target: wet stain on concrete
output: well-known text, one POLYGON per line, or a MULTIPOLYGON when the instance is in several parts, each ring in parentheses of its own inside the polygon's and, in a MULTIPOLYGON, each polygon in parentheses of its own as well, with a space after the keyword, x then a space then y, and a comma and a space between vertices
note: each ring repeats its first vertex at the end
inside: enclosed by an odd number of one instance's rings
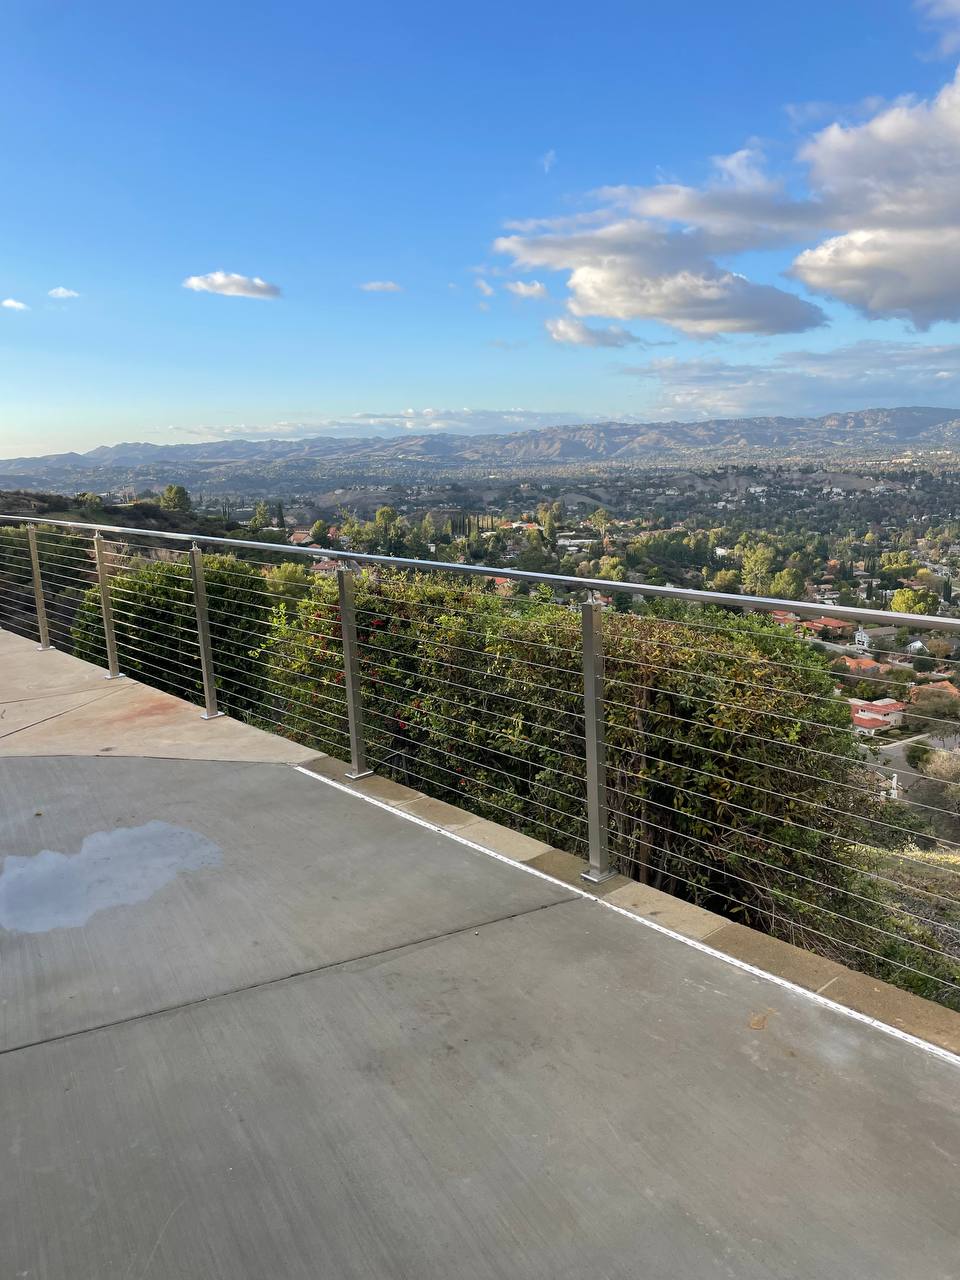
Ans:
POLYGON ((10 855, 3 859, 0 874, 0 928, 21 933, 44 933, 55 929, 83 927, 98 910, 144 902, 181 873, 212 868, 222 864, 222 850, 200 833, 160 821, 152 821, 144 825, 95 833, 85 838, 78 853, 70 855, 48 849, 32 856, 10 855))

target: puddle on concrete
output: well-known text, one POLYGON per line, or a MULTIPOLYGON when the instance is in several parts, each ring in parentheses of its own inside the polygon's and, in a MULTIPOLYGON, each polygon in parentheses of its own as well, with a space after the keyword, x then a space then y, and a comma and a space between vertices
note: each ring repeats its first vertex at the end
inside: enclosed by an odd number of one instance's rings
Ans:
POLYGON ((142 826, 95 833, 85 838, 78 854, 68 855, 47 849, 33 856, 6 856, 0 871, 0 928, 30 934, 83 926, 98 910, 145 901, 181 873, 219 866, 223 851, 200 833, 159 821, 152 821, 142 826))

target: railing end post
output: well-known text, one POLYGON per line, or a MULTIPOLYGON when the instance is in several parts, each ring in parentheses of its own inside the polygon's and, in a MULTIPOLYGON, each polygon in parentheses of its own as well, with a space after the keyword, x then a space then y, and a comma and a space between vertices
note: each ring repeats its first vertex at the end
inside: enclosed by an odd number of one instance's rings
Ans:
POLYGON ((581 605, 586 787, 589 867, 581 875, 582 880, 598 885, 618 874, 611 868, 608 844, 608 821, 604 710, 604 659, 602 605, 589 599, 581 605))
POLYGON ((352 780, 358 780, 371 775, 373 771, 367 766, 360 681, 355 612, 355 574, 351 568, 337 567, 338 595, 343 653, 343 668, 348 726, 351 754, 351 768, 346 777, 352 780))
POLYGON ((101 614, 108 665, 108 673, 104 678, 110 680, 123 679, 122 674, 119 669, 119 658, 114 626, 110 584, 108 568, 104 554, 104 540, 99 529, 95 529, 93 541, 100 593, 101 614))
POLYGON ((50 639, 43 588, 38 546, 35 525, 27 524, 27 536, 30 559, 39 637, 40 642, 38 648, 42 652, 47 651, 53 648, 50 639))
POLYGON ((213 720, 226 714, 219 710, 206 587, 202 550, 195 540, 191 546, 189 555, 194 595, 194 604, 205 707, 200 717, 205 720, 213 720))

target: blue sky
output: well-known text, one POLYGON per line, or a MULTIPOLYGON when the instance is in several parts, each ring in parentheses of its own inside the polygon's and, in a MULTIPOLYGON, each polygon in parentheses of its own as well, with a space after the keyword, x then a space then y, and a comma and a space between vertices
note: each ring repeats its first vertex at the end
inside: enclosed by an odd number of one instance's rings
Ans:
POLYGON ((743 0, 681 4, 432 4, 72 4, 7 0, 1 56, 6 114, 0 172, 0 456, 94 446, 128 438, 161 441, 395 427, 472 430, 609 417, 685 419, 741 413, 805 413, 901 402, 960 405, 960 22, 960 0, 810 0, 800 8, 743 0))

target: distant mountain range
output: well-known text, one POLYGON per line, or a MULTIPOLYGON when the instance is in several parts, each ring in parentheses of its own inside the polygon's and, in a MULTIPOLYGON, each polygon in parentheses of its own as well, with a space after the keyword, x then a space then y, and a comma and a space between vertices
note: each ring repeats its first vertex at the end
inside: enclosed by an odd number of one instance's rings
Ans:
POLYGON ((104 491, 125 484, 139 488, 174 481, 211 490, 248 489, 264 482, 297 487, 321 478, 328 480, 340 467, 353 475, 401 471, 448 472, 458 468, 489 469, 600 464, 677 465, 687 461, 737 463, 777 457, 816 459, 829 455, 876 457, 910 448, 920 451, 960 450, 960 409, 903 407, 836 413, 816 418, 756 417, 684 422, 626 423, 616 422, 536 428, 509 434, 474 436, 440 433, 368 438, 311 437, 294 440, 237 440, 182 444, 123 443, 80 452, 0 460, 0 487, 104 491))

